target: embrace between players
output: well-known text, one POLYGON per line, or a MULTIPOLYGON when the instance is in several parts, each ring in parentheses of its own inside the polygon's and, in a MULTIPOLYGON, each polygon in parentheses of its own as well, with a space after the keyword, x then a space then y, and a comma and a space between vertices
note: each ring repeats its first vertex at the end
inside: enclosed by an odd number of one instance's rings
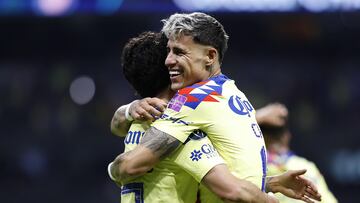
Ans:
MULTIPOLYGON (((125 152, 116 157, 109 165, 108 170, 110 176, 121 188, 121 203, 146 202, 194 203, 198 200, 202 203, 229 202, 279 202, 271 193, 279 192, 289 197, 307 202, 319 201, 321 197, 316 188, 311 182, 301 176, 306 170, 289 171, 281 175, 266 177, 266 150, 263 136, 257 122, 266 122, 266 118, 257 117, 255 110, 244 94, 236 87, 235 82, 221 73, 221 63, 227 48, 228 37, 222 25, 214 18, 206 14, 197 12, 188 14, 174 14, 164 21, 164 25, 160 33, 145 32, 129 41, 123 49, 122 58, 123 73, 142 99, 120 107, 115 113, 111 125, 112 133, 125 137, 125 152)), ((272 115, 272 122, 281 122, 281 115, 272 115)))

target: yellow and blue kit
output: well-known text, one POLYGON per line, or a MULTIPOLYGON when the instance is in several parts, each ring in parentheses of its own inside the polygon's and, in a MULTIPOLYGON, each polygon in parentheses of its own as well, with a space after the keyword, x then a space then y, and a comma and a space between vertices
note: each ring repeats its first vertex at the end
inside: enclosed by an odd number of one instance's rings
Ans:
MULTIPOLYGON (((230 170, 236 177, 250 181, 264 191, 265 187, 266 167, 266 150, 263 136, 255 118, 255 110, 246 97, 236 86, 234 81, 229 79, 225 75, 221 74, 180 90, 179 90, 169 103, 162 117, 151 125, 183 142, 186 142, 189 134, 195 130, 200 130, 205 132, 218 152, 225 161, 230 170)), ((200 191, 201 197, 205 197, 209 191, 200 191)), ((212 202, 222 202, 218 199, 216 201, 211 196, 212 202)))
MULTIPOLYGON (((203 132, 199 131, 190 133, 187 140, 177 151, 158 163, 153 169, 144 175, 124 184, 121 188, 121 203, 149 203, 158 202, 166 203, 170 202, 177 203, 195 203, 198 189, 198 183, 206 174, 210 169, 219 164, 223 164, 224 162, 212 145, 210 141, 203 132)), ((148 123, 134 121, 131 126, 124 140, 125 148, 125 152, 132 150, 139 144, 141 139, 145 132, 149 127, 148 123)))
MULTIPOLYGON (((322 197, 322 202, 329 203, 337 203, 338 201, 331 192, 328 187, 326 183, 324 178, 314 163, 302 157, 298 156, 290 151, 282 154, 272 153, 268 153, 268 175, 272 176, 281 174, 289 170, 308 169, 304 176, 313 182, 317 188, 322 197)), ((297 203, 302 201, 289 198, 281 194, 275 194, 280 203, 297 203)))

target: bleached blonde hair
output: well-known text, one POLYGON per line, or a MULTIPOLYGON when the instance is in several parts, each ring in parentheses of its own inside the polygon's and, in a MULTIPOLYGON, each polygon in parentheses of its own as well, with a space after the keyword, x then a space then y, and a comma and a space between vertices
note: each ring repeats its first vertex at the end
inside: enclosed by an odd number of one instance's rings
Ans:
POLYGON ((219 60, 220 65, 227 49, 227 44, 229 37, 226 33, 222 24, 213 17, 207 14, 199 12, 188 13, 176 13, 172 15, 167 19, 163 19, 162 22, 164 23, 162 31, 169 39, 177 39, 183 35, 188 36, 192 36, 194 41, 195 42, 200 44, 213 46, 218 51, 219 55, 219 60))

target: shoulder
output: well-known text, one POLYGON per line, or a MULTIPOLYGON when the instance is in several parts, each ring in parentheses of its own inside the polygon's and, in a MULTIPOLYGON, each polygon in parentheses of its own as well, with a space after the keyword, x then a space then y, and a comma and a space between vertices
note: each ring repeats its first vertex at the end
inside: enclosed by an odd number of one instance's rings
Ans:
POLYGON ((192 85, 179 90, 178 93, 179 94, 183 95, 196 94, 213 94, 217 93, 217 94, 221 95, 222 91, 223 84, 227 81, 230 81, 230 79, 224 75, 222 74, 215 76, 203 81, 196 83, 192 85))
POLYGON ((217 98, 215 97, 222 96, 223 90, 223 86, 225 82, 230 81, 226 76, 221 74, 222 75, 215 76, 207 80, 196 83, 192 85, 179 90, 175 96, 174 96, 170 102, 170 104, 175 103, 180 103, 193 109, 196 109, 199 104, 203 102, 218 102, 217 98))
POLYGON ((310 161, 307 159, 303 157, 296 155, 294 155, 290 157, 287 164, 288 165, 290 169, 297 169, 302 167, 305 168, 313 170, 317 170, 317 168, 314 162, 310 161))

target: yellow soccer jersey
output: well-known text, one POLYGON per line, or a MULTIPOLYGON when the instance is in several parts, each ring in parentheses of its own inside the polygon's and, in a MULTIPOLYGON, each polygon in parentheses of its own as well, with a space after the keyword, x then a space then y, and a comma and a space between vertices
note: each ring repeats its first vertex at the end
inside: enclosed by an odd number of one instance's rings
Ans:
MULTIPOLYGON (((207 172, 216 165, 224 163, 224 162, 213 147, 209 139, 205 137, 205 134, 201 132, 195 132, 190 134, 187 140, 176 152, 160 162, 149 172, 143 176, 137 178, 128 183, 124 184, 121 188, 121 195, 122 203, 144 203, 162 202, 187 203, 195 203, 198 187, 198 183, 207 172)), ((126 137, 124 140, 125 146, 125 152, 134 149, 139 143, 145 132, 150 126, 146 123, 142 123, 134 121, 130 128, 126 137)))
POLYGON ((183 142, 187 139, 189 133, 195 130, 201 130, 205 132, 231 171, 236 177, 247 180, 253 183, 264 191, 266 172, 266 151, 263 136, 255 118, 255 110, 242 92, 235 86, 234 81, 221 74, 207 80, 179 90, 169 103, 167 108, 161 118, 153 123, 154 127, 174 137, 183 142))
MULTIPOLYGON (((274 175, 278 175, 289 170, 308 169, 304 176, 313 182, 318 188, 319 192, 322 196, 322 202, 327 203, 337 203, 337 200, 328 188, 324 178, 314 163, 296 155, 291 152, 284 154, 279 154, 269 153, 268 156, 269 157, 268 164, 268 175, 270 176, 274 175)), ((275 194, 280 203, 297 203, 302 201, 289 198, 281 194, 275 194)))

